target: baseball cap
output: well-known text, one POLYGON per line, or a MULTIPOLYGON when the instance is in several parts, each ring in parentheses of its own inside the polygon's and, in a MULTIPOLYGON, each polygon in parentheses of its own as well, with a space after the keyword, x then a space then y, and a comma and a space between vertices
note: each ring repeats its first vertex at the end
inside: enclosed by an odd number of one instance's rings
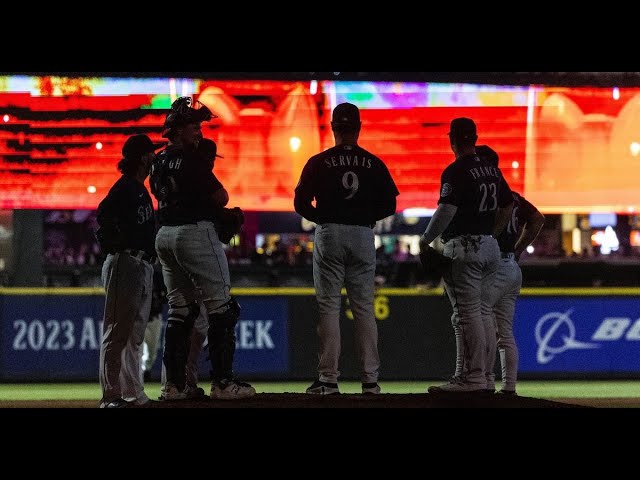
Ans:
POLYGON ((358 107, 356 105, 349 103, 341 103, 334 108, 332 118, 332 123, 347 124, 360 124, 360 115, 358 107))
POLYGON ((450 131, 447 133, 451 136, 462 137, 468 137, 472 136, 477 135, 477 131, 475 122, 472 119, 464 117, 460 117, 452 120, 450 126, 450 131))
POLYGON ((136 159, 142 157, 144 154, 153 152, 164 145, 162 144, 154 144, 148 136, 144 134, 132 135, 127 139, 122 148, 122 154, 124 158, 131 159, 136 159))
POLYGON ((193 101, 191 97, 180 97, 171 105, 171 110, 167 115, 163 127, 162 138, 168 138, 172 128, 183 126, 193 123, 201 123, 218 117, 211 112, 210 109, 198 101, 194 102, 201 108, 192 108, 193 101))

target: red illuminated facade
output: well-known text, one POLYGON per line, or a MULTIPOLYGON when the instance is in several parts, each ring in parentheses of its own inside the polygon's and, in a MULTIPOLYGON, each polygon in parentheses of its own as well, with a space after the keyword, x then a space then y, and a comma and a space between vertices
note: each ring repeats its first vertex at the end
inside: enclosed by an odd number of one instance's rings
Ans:
MULTIPOLYGON (((209 107, 219 118, 203 125, 204 135, 215 140, 222 158, 216 164, 216 173, 229 191, 232 203, 248 211, 293 211, 293 191, 307 158, 334 144, 329 122, 336 99, 332 82, 238 80, 192 81, 193 90, 144 93, 99 90, 100 83, 81 79, 63 81, 49 77, 33 77, 33 90, 22 92, 0 87, 0 209, 94 209, 120 174, 116 167, 125 138, 135 133, 145 133, 158 143, 167 109, 176 96, 189 93, 209 107)), ((400 190, 398 209, 436 207, 441 171, 454 159, 446 136, 451 119, 460 116, 472 117, 478 125, 479 143, 489 145, 500 153, 500 165, 512 189, 523 193, 544 212, 634 211, 640 203, 636 190, 636 165, 640 149, 640 103, 639 88, 615 92, 611 88, 529 89, 529 101, 487 101, 483 93, 474 94, 474 102, 458 101, 453 93, 446 102, 421 92, 379 95, 382 103, 373 102, 365 90, 373 84, 366 84, 354 102, 360 106, 363 125, 360 144, 385 160, 400 190)))

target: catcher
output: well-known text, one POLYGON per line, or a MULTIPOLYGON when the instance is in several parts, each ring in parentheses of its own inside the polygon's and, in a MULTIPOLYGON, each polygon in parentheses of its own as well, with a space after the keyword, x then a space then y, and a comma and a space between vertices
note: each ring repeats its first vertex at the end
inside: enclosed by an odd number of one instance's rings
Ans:
POLYGON ((240 306, 230 294, 230 275, 223 243, 228 243, 243 224, 244 216, 240 208, 225 208, 229 201, 228 193, 212 171, 217 152, 215 142, 202 137, 201 124, 215 117, 205 105, 194 109, 191 97, 181 97, 174 102, 165 120, 162 137, 169 139, 169 144, 157 157, 151 171, 151 189, 158 202, 158 218, 160 227, 156 239, 156 250, 162 266, 169 307, 163 358, 167 381, 162 390, 161 399, 168 400, 186 400, 186 368, 192 331, 200 310, 197 301, 201 298, 208 316, 207 338, 211 368, 211 398, 226 400, 242 399, 255 395, 255 390, 251 385, 237 380, 232 372, 236 345, 235 327, 240 316, 240 306))

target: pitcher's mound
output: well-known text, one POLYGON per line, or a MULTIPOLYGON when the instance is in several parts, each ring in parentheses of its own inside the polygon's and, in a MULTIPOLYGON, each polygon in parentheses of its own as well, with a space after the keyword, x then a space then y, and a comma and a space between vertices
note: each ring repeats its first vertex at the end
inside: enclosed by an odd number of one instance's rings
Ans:
POLYGON ((274 394, 256 394, 253 398, 231 401, 167 402, 154 402, 150 408, 224 408, 228 407, 241 408, 588 408, 580 405, 539 399, 527 397, 479 394, 391 394, 369 395, 344 394, 334 395, 315 395, 294 393, 274 394))
MULTIPOLYGON (((378 408, 589 408, 585 406, 566 402, 558 402, 527 397, 478 394, 395 394, 365 395, 348 394, 330 395, 325 396, 295 393, 273 394, 263 393, 248 399, 225 401, 207 399, 188 401, 152 401, 142 407, 126 407, 126 409, 169 408, 187 408, 191 409, 216 408, 378 408)), ((0 401, 0 408, 98 408, 98 401, 76 400, 48 400, 43 401, 0 401)))

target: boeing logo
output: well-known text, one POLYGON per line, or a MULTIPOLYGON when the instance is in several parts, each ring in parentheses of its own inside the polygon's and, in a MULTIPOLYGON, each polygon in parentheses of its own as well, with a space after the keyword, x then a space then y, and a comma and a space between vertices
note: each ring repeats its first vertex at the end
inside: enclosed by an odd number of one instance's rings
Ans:
POLYGON ((535 330, 535 337, 538 345, 537 354, 537 359, 538 363, 544 365, 550 362, 558 355, 570 349, 590 349, 601 348, 598 344, 582 342, 576 340, 576 333, 575 326, 570 317, 572 309, 564 313, 558 312, 549 312, 538 320, 535 330))

